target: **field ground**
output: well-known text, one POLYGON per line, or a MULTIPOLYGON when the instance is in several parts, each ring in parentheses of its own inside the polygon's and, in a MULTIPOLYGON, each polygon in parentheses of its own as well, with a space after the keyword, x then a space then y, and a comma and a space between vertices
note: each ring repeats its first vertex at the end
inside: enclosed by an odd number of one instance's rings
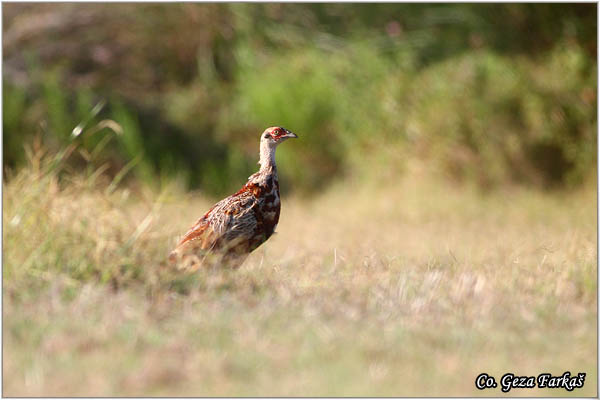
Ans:
POLYGON ((340 185, 315 198, 284 198, 278 233, 252 255, 238 271, 203 271, 183 278, 160 272, 159 264, 177 239, 212 202, 198 195, 175 196, 176 188, 157 196, 149 191, 120 189, 110 193, 83 179, 60 185, 51 177, 37 179, 25 171, 4 185, 3 395, 13 396, 500 396, 500 389, 477 391, 474 378, 483 371, 499 378, 508 371, 518 375, 587 373, 584 387, 573 391, 513 389, 509 396, 597 396, 597 315, 596 188, 592 185, 571 193, 544 193, 515 189, 488 195, 418 180, 393 181, 384 186, 340 185))

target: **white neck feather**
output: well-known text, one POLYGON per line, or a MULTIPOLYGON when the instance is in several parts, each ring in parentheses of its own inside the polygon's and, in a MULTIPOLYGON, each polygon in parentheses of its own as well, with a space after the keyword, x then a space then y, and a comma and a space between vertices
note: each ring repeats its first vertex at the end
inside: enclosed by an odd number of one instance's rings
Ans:
POLYGON ((259 162, 260 166, 260 171, 264 171, 270 169, 276 169, 275 154, 276 146, 271 144, 266 141, 261 141, 260 148, 260 158, 259 162))

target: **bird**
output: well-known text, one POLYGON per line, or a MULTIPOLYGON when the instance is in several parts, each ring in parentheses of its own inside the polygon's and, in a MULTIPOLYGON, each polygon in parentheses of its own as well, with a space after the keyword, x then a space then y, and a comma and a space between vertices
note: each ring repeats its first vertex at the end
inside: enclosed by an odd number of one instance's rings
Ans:
POLYGON ((244 262, 248 255, 273 235, 279 221, 281 203, 275 153, 278 146, 289 138, 299 138, 296 134, 280 126, 266 128, 260 138, 260 148, 259 171, 250 176, 240 190, 215 204, 188 230, 168 257, 169 263, 180 269, 195 271, 202 267, 219 266, 237 268, 244 262))

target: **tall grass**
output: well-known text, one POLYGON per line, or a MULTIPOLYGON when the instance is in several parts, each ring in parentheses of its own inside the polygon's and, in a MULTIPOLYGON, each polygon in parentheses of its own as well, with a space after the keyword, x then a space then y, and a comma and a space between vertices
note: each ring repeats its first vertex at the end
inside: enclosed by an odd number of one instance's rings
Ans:
POLYGON ((499 389, 480 392, 473 386, 476 375, 485 371, 499 378, 506 371, 533 376, 543 371, 559 375, 566 371, 587 373, 585 386, 570 393, 562 390, 513 390, 512 395, 594 395, 596 391, 597 262, 595 192, 592 186, 569 192, 549 194, 519 189, 485 196, 418 176, 397 180, 395 185, 341 183, 315 198, 284 197, 279 231, 238 270, 203 270, 193 275, 175 275, 161 265, 175 239, 211 204, 205 197, 184 195, 181 187, 173 186, 159 193, 142 185, 110 187, 111 175, 74 173, 58 167, 69 153, 54 155, 39 147, 28 152, 29 165, 4 184, 4 389, 8 396, 182 396, 499 395, 499 389))

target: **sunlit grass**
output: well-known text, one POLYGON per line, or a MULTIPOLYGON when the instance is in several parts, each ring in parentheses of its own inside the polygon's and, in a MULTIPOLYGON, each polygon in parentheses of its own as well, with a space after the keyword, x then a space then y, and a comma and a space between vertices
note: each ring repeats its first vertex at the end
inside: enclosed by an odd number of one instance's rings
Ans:
POLYGON ((340 184, 313 199, 284 198, 278 233, 254 253, 238 271, 201 271, 191 276, 175 276, 160 266, 178 237, 212 202, 199 194, 186 196, 175 184, 158 194, 139 186, 106 191, 110 183, 100 176, 94 185, 74 173, 59 181, 53 173, 44 173, 43 163, 12 176, 4 186, 4 366, 4 395, 13 396, 364 396, 449 395, 453 396, 502 395, 498 389, 481 392, 474 388, 475 377, 483 371, 500 378, 505 372, 527 375, 587 372, 585 387, 574 391, 514 389, 512 396, 596 396, 596 339, 597 310, 595 189, 591 187, 570 193, 544 193, 513 189, 485 196, 473 191, 424 179, 398 179, 385 185, 340 184))

